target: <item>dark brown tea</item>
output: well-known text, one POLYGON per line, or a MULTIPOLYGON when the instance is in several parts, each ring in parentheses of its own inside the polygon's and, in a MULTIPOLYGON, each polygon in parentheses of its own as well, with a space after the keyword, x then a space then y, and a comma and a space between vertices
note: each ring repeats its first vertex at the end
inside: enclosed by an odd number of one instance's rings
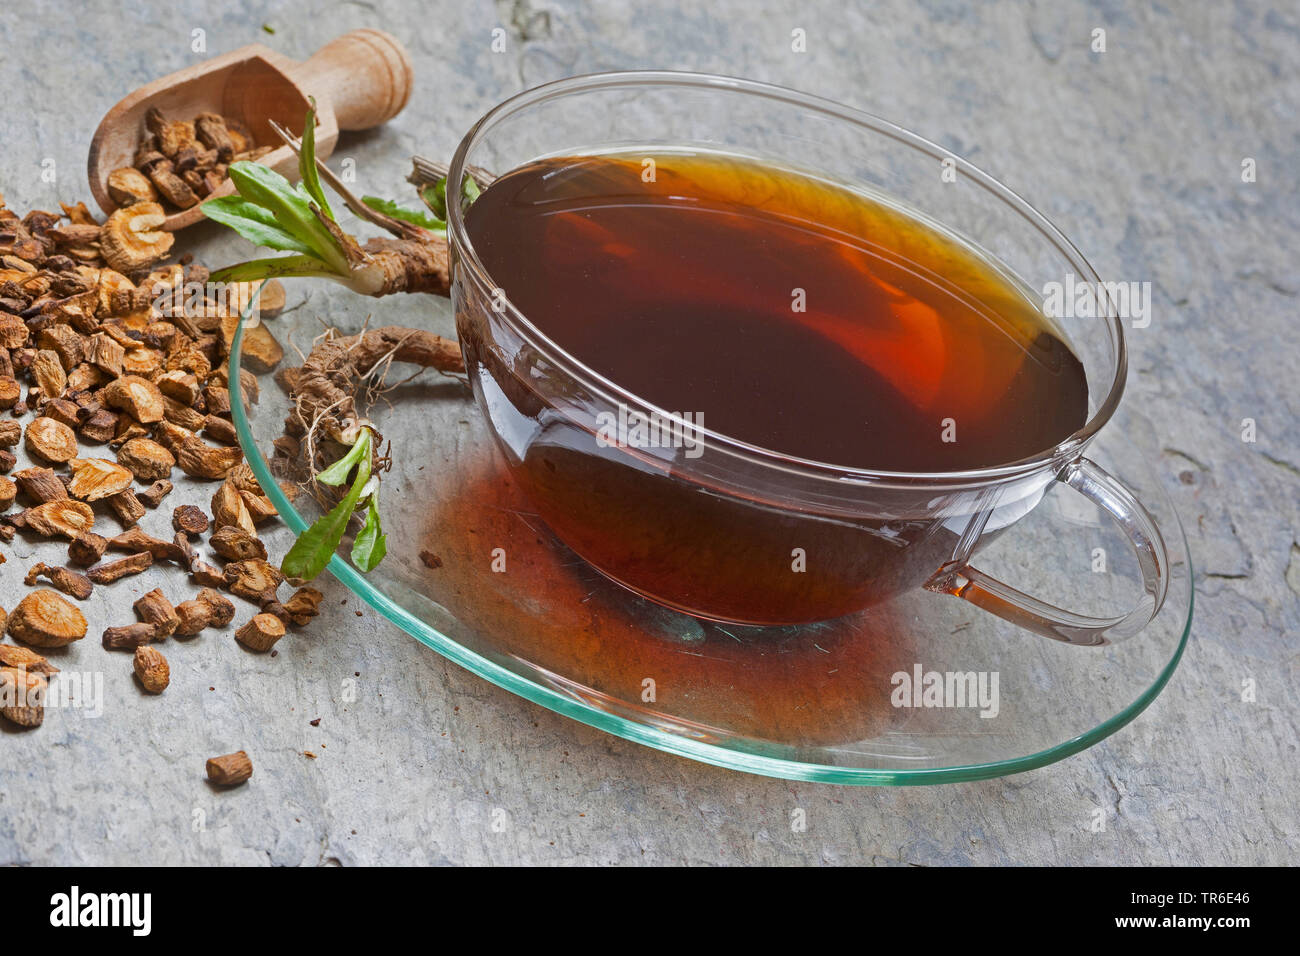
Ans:
POLYGON ((481 261, 512 303, 552 340, 592 369, 661 409, 694 414, 711 431, 790 456, 850 467, 889 471, 945 472, 1010 463, 1053 447, 1085 423, 1088 394, 1082 366, 1021 289, 968 247, 892 207, 801 174, 728 158, 669 154, 648 163, 640 157, 571 157, 537 162, 504 175, 473 203, 466 226, 481 261))
POLYGON ((1085 423, 1088 397, 1083 367, 1024 291, 975 249, 891 205, 804 174, 714 155, 571 156, 531 164, 501 176, 468 207, 466 229, 493 286, 549 339, 593 371, 644 401, 704 428, 699 462, 686 451, 643 452, 634 440, 611 446, 592 424, 612 403, 561 368, 544 344, 507 327, 487 291, 458 270, 457 322, 471 378, 511 470, 541 517, 569 547, 611 578, 661 603, 699 616, 740 623, 781 624, 823 620, 856 611, 926 582, 952 555, 972 510, 993 506, 921 481, 847 482, 816 478, 709 449, 711 433, 784 455, 859 470, 936 473, 1010 463, 1051 449, 1085 423))

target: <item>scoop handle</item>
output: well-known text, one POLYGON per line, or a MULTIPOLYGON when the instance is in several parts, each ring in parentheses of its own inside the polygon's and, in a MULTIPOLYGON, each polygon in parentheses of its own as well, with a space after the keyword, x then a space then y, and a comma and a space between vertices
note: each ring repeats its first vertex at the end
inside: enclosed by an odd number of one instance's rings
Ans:
POLYGON ((295 85, 305 93, 329 104, 340 130, 363 130, 382 124, 400 112, 408 101, 413 83, 413 71, 408 53, 397 38, 383 31, 367 28, 349 32, 328 43, 307 60, 293 66, 288 71, 295 85))

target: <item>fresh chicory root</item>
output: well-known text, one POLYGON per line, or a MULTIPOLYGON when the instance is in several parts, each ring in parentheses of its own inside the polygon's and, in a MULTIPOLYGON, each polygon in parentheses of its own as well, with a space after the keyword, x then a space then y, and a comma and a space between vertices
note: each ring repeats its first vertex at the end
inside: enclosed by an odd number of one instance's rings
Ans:
POLYGON ((338 458, 338 447, 351 447, 363 426, 375 433, 374 452, 378 465, 379 441, 372 424, 356 410, 359 395, 377 381, 391 362, 406 363, 448 374, 464 373, 465 367, 459 343, 427 331, 395 326, 389 326, 340 337, 332 331, 316 343, 301 368, 290 376, 293 409, 286 421, 286 432, 305 445, 301 459, 314 471, 338 458))

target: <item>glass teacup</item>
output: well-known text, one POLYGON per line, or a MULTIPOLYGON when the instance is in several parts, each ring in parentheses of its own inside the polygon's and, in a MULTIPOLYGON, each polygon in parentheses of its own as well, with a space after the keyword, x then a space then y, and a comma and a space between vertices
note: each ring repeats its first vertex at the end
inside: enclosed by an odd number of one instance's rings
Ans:
POLYGON ((545 522, 566 545, 609 578, 658 603, 699 617, 753 625, 799 624, 844 616, 916 587, 956 595, 1035 632, 1069 643, 1091 645, 1134 635, 1157 613, 1168 588, 1166 549, 1155 522, 1129 491, 1081 453, 1118 406, 1127 371, 1123 324, 1092 267, 1053 226, 1006 187, 941 148, 890 123, 824 100, 765 84, 716 76, 663 72, 627 72, 569 78, 522 93, 492 109, 467 133, 452 162, 447 193, 453 304, 471 383, 510 469, 545 522), (1057 318, 1057 327, 1083 364, 1090 394, 1089 418, 1077 432, 1032 458, 974 470, 916 474, 865 470, 796 458, 709 431, 652 404, 589 368, 554 342, 509 302, 509 276, 488 276, 466 232, 462 181, 477 169, 503 173, 540 157, 667 149, 707 150, 815 172, 828 179, 882 195, 981 250, 1028 291, 1067 278, 1098 290, 1096 317, 1057 318), (1021 592, 971 567, 973 554, 1033 508, 1056 480, 1067 484, 1117 519, 1132 543, 1143 580, 1136 608, 1106 619, 1072 613, 1021 592), (675 423, 690 441, 639 448, 603 440, 608 421, 630 417, 675 423))

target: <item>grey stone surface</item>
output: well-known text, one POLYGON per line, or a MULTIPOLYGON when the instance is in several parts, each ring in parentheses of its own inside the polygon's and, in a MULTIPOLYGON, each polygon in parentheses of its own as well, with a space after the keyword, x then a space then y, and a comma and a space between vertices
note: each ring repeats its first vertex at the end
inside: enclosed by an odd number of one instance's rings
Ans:
MULTIPOLYGON (((418 81, 409 108, 384 129, 345 141, 337 155, 354 157, 364 182, 400 184, 412 152, 448 156, 465 128, 490 105, 525 86, 572 73, 639 66, 707 70, 783 83, 891 118, 985 167, 1057 221, 1105 277, 1151 281, 1156 294, 1152 326, 1133 333, 1128 401, 1163 435, 1161 462, 1191 540, 1198 603, 1191 647, 1167 691, 1133 726, 1067 761, 1006 779, 937 788, 853 789, 769 780, 711 768, 615 739, 524 702, 442 661, 331 581, 322 620, 271 658, 245 655, 225 633, 169 646, 175 680, 163 699, 146 699, 132 683, 129 660, 77 647, 57 661, 67 672, 100 669, 104 715, 59 708, 36 733, 0 732, 0 863, 850 863, 905 864, 1295 862, 1300 832, 1295 800, 1297 660, 1291 639, 1300 627, 1300 438, 1294 383, 1297 278, 1300 21, 1287 5, 1203 2, 1133 8, 1113 3, 774 3, 374 3, 126 3, 66 8, 18 1, 0 10, 0 190, 18 210, 88 197, 84 153, 98 117, 133 87, 201 59, 191 51, 192 30, 204 29, 209 55, 257 41, 301 58, 344 29, 375 24, 400 35, 414 57, 418 81), (204 757, 243 747, 254 755, 253 785, 215 793, 201 776, 204 757), (807 811, 807 832, 790 832, 793 807, 807 811), (1089 832, 1094 807, 1108 810, 1105 832, 1089 832), (790 52, 793 29, 807 30, 807 53, 790 52), (1244 157, 1256 160, 1257 182, 1241 182, 1244 157), (1242 442, 1242 419, 1257 422, 1258 441, 1242 442), (490 51, 494 28, 505 29, 506 52, 490 51), (1095 28, 1106 30, 1106 52, 1089 49, 1095 28), (1241 701, 1244 679, 1257 684, 1256 701, 1241 701), (349 676, 360 691, 352 703, 340 691, 349 676)), ((57 549, 18 540, 0 567, 0 604, 13 607, 27 560, 58 556, 57 549)), ((92 633, 129 617, 130 586, 88 602, 92 633)), ((358 315, 358 306, 333 291, 309 289, 307 308, 358 315)), ((145 525, 162 527, 176 502, 207 500, 209 489, 183 487, 145 525)), ((242 251, 210 230, 193 241, 214 260, 242 251)), ((176 577, 161 584, 179 600, 186 588, 176 577)))

